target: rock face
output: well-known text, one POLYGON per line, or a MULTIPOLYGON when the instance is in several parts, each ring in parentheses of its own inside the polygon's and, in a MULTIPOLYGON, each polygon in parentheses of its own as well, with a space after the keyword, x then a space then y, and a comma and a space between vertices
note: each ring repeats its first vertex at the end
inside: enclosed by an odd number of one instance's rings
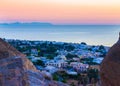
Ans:
POLYGON ((100 74, 101 76, 101 80, 102 86, 120 86, 120 36, 118 42, 111 47, 107 55, 103 61, 101 66, 101 70, 100 74))
POLYGON ((46 75, 37 70, 33 64, 26 58, 24 54, 21 53, 14 48, 10 45, 1 39, 0 40, 0 86, 68 86, 64 84, 59 82, 56 82, 47 77, 46 75))

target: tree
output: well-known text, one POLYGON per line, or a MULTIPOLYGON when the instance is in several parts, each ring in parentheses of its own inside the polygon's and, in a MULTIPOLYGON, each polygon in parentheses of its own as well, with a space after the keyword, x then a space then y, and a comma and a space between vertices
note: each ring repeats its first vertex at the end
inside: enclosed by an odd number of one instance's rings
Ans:
POLYGON ((73 82, 69 85, 71 86, 75 86, 74 82, 73 82))
POLYGON ((91 83, 93 79, 96 81, 98 80, 98 74, 99 76, 98 71, 97 69, 89 69, 87 75, 89 77, 90 83, 91 83))
POLYGON ((84 42, 81 42, 81 44, 86 45, 88 45, 84 42))
POLYGON ((99 45, 99 50, 105 50, 105 48, 102 44, 100 47, 99 45))
POLYGON ((53 80, 58 81, 59 79, 58 75, 54 74, 53 75, 53 80))
POLYGON ((62 82, 65 83, 67 82, 66 79, 63 79, 62 82))
POLYGON ((43 61, 41 60, 36 60, 38 61, 32 63, 35 65, 44 66, 45 65, 43 61))
POLYGON ((66 56, 67 59, 72 59, 73 57, 77 57, 79 56, 68 53, 66 56))
POLYGON ((52 54, 48 54, 50 55, 47 55, 47 59, 54 59, 54 56, 52 54))

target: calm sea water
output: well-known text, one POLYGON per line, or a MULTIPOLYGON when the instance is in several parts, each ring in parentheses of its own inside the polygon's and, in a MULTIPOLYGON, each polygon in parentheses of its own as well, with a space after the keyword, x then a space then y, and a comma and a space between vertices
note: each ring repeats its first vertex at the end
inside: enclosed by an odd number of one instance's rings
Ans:
POLYGON ((67 42, 71 42, 76 43, 85 42, 90 45, 105 45, 110 46, 115 43, 118 39, 118 35, 120 31, 120 26, 116 25, 87 25, 73 26, 67 25, 69 26, 52 26, 46 27, 48 26, 33 28, 35 27, 20 27, 22 28, 18 27, 9 28, 0 27, 0 36, 1 38, 14 39, 31 40, 39 40, 56 41, 67 42))

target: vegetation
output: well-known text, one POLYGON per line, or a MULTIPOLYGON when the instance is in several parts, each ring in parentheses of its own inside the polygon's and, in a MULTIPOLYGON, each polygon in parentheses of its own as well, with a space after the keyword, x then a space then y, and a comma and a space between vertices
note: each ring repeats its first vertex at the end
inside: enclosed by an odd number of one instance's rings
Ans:
POLYGON ((53 74, 53 80, 58 81, 59 79, 58 75, 57 74, 53 74))
POLYGON ((98 63, 93 62, 93 58, 83 58, 82 57, 81 62, 84 63, 91 65, 97 65, 98 63))
POLYGON ((75 57, 79 57, 76 55, 75 55, 68 53, 66 56, 67 59, 71 59, 75 57))
POLYGON ((40 60, 36 60, 38 61, 33 62, 34 65, 45 66, 44 62, 40 60))
POLYGON ((98 70, 96 69, 89 69, 87 73, 88 79, 89 77, 89 82, 92 83, 92 82, 96 83, 98 81, 99 77, 98 70))
POLYGON ((81 44, 86 45, 88 45, 84 42, 81 42, 81 44))

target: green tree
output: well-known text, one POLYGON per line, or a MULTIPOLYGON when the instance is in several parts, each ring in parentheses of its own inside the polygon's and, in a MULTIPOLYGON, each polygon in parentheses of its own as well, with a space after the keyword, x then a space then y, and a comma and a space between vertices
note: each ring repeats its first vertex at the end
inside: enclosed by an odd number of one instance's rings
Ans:
POLYGON ((67 59, 72 59, 73 57, 77 57, 79 56, 68 53, 66 56, 67 59))
POLYGON ((97 81, 99 76, 98 71, 97 69, 89 69, 87 73, 88 79, 89 77, 89 81, 91 84, 92 80, 93 78, 96 82, 97 81))
POLYGON ((58 75, 54 74, 53 75, 53 80, 58 81, 59 79, 58 75))
POLYGON ((35 62, 33 62, 34 65, 45 66, 44 62, 42 60, 38 60, 35 62))

